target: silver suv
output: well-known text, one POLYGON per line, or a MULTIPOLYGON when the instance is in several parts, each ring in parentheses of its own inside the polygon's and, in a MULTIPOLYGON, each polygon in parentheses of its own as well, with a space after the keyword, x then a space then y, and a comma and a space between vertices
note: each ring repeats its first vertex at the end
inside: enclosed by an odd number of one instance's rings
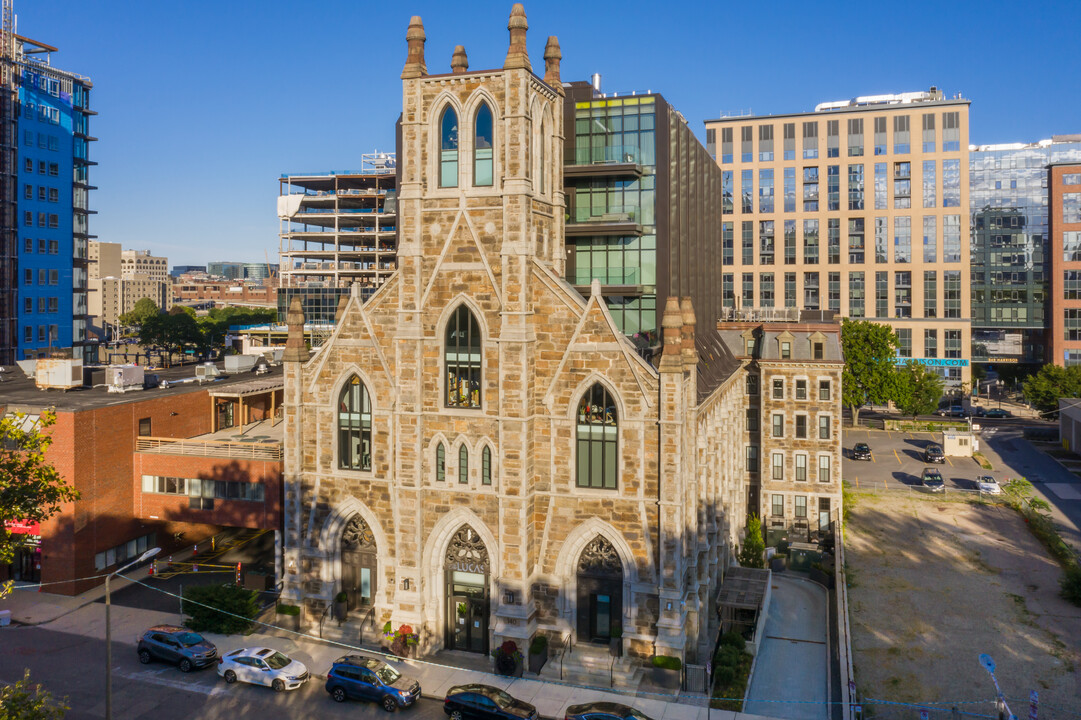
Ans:
POLYGON ((184 672, 189 672, 194 669, 206 667, 217 662, 217 650, 215 645, 196 633, 182 627, 165 625, 151 627, 138 638, 138 655, 141 663, 149 664, 153 659, 177 665, 184 672))

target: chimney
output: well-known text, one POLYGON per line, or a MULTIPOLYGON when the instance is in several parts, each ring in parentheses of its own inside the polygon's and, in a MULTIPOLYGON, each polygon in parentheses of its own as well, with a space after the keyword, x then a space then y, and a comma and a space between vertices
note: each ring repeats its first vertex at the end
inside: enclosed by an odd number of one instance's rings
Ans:
POLYGON ((285 350, 282 358, 283 362, 306 362, 310 357, 304 341, 304 329, 305 319, 302 302, 299 296, 294 296, 290 304, 286 317, 288 332, 285 350))
POLYGON ((681 348, 682 343, 683 320, 678 297, 668 296, 662 318, 662 339, 663 345, 661 361, 658 369, 662 372, 682 372, 681 348))
POLYGON ((426 38, 421 18, 420 16, 412 16, 406 33, 407 45, 407 59, 401 75, 401 79, 424 77, 427 73, 424 56, 424 47, 426 38))
POLYGON ((508 29, 510 33, 510 42, 505 62, 504 69, 522 68, 530 71, 532 70, 526 47, 526 36, 528 24, 523 5, 519 3, 514 3, 508 23, 508 29))
POLYGON ((680 304, 680 310, 682 323, 681 342, 681 352, 684 364, 689 365, 697 364, 698 359, 695 341, 696 318, 691 297, 682 297, 680 304))
POLYGON ((561 89, 560 69, 561 51, 558 40, 556 36, 549 36, 544 52, 545 68, 544 80, 547 84, 556 89, 561 89))
POLYGON ((458 44, 454 49, 452 57, 451 66, 453 74, 462 74, 468 71, 468 61, 464 46, 458 44))

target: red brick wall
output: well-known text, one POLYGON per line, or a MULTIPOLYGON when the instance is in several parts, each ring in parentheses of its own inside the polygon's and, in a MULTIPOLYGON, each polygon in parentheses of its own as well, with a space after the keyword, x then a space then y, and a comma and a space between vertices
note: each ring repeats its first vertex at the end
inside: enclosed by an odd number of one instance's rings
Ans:
MULTIPOLYGON (((77 411, 59 410, 53 432, 54 442, 47 456, 64 478, 82 494, 80 500, 66 506, 42 526, 42 583, 58 582, 100 574, 93 565, 95 554, 150 532, 156 532, 163 551, 176 549, 171 546, 173 533, 184 531, 189 542, 215 533, 218 528, 206 523, 195 525, 173 522, 161 522, 138 518, 135 514, 135 495, 132 488, 134 446, 140 418, 151 418, 151 431, 154 436, 188 437, 210 431, 211 403, 207 390, 156 395, 151 391, 137 401, 77 411)), ((50 587, 50 591, 74 594, 86 590, 98 582, 81 582, 50 587)))
POLYGON ((1081 172, 1081 164, 1052 166, 1049 170, 1048 197, 1048 214, 1051 268, 1049 286, 1051 302, 1050 333, 1050 353, 1052 363, 1064 366, 1066 350, 1081 350, 1081 343, 1065 340, 1065 310, 1081 308, 1081 301, 1064 299, 1064 273, 1068 270, 1081 271, 1081 262, 1065 262, 1064 257, 1063 232, 1081 230, 1081 223, 1063 223, 1063 193, 1068 192, 1075 193, 1081 191, 1081 186, 1065 186, 1062 182, 1062 175, 1081 172))
POLYGON ((135 516, 153 521, 162 520, 209 523, 215 525, 261 529, 277 529, 280 523, 282 462, 227 459, 145 453, 135 453, 132 479, 135 502, 135 516), (214 510, 190 509, 187 496, 181 496, 142 492, 141 477, 148 475, 263 483, 265 502, 215 499, 214 510))

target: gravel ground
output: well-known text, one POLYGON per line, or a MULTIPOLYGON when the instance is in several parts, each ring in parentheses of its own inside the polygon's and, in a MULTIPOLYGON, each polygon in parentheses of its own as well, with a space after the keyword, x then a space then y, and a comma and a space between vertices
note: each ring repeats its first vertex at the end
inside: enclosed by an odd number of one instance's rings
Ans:
POLYGON ((991 679, 977 661, 980 653, 989 653, 997 663, 997 678, 1016 715, 1027 717, 1029 690, 1039 691, 1041 718, 1081 717, 1081 610, 1058 597, 1061 570, 1027 529, 1023 520, 1009 508, 907 494, 858 494, 846 531, 846 556, 850 585, 849 596, 852 642, 856 680, 862 697, 911 703, 985 700, 995 696, 991 679))

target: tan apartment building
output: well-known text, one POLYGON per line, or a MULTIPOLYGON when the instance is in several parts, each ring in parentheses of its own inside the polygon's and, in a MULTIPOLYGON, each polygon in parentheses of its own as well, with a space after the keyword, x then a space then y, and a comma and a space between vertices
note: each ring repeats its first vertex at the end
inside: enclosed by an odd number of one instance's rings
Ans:
POLYGON ((841 377, 843 369, 839 323, 828 318, 829 313, 791 309, 746 309, 728 311, 717 326, 725 345, 745 365, 745 474, 748 490, 748 509, 761 517, 769 546, 780 540, 812 542, 830 532, 841 505, 841 377))
POLYGON ((1051 253, 1050 294, 1050 322, 1051 328, 1050 361, 1060 366, 1081 365, 1081 162, 1052 163, 1048 168, 1048 225, 1051 253))
POLYGON ((119 322, 119 316, 134 309, 135 304, 142 298, 149 298, 164 310, 170 309, 173 303, 171 278, 168 274, 168 258, 151 256, 149 251, 122 250, 120 244, 91 240, 88 244, 88 312, 91 332, 101 338, 106 338, 105 328, 109 326, 116 327, 119 322))
POLYGON ((888 323, 898 333, 901 358, 913 358, 941 373, 949 387, 959 387, 970 383, 970 317, 968 99, 947 99, 934 87, 929 92, 864 97, 818 105, 813 112, 784 115, 724 117, 706 122, 707 146, 722 169, 722 290, 725 307, 829 310, 849 318, 865 318, 888 323))
POLYGON ((152 256, 149 250, 124 250, 121 254, 121 275, 125 277, 132 277, 138 275, 142 275, 154 280, 165 282, 169 280, 168 261, 166 257, 152 256))

